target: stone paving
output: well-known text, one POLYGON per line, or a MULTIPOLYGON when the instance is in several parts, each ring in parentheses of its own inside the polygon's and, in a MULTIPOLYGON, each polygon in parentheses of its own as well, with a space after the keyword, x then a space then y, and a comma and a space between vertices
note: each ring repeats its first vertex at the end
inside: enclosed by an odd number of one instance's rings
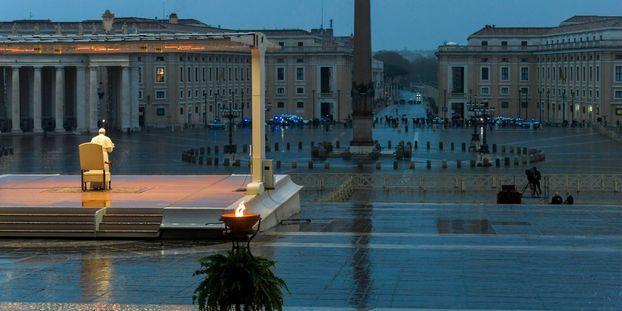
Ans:
MULTIPOLYGON (((546 205, 512 206, 453 204, 344 203, 304 205, 300 218, 311 222, 293 220, 259 236, 253 244, 254 253, 277 260, 276 273, 285 279, 291 291, 285 301, 287 308, 353 309, 412 308, 447 309, 549 309, 562 310, 589 309, 618 310, 622 308, 622 208, 613 206, 554 206, 546 205)), ((197 267, 197 259, 211 253, 227 249, 229 245, 198 241, 100 241, 0 240, 0 302, 0 309, 29 310, 61 309, 92 310, 98 305, 103 310, 112 309, 115 303, 136 310, 190 309, 191 295, 198 280, 190 275, 197 267)))

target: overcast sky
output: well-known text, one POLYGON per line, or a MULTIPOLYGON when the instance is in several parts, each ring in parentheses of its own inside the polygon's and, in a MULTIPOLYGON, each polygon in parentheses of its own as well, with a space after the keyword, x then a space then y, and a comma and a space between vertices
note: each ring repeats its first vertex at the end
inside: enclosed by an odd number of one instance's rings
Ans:
MULTIPOLYGON (((494 24, 498 26, 554 26, 564 19, 576 15, 622 15, 622 0, 372 0, 373 49, 434 49, 444 41, 465 42, 468 35, 474 32, 486 24, 494 24)), ((177 12, 180 18, 194 18, 212 25, 220 25, 225 28, 243 29, 254 28, 296 28, 309 29, 319 27, 324 15, 324 26, 328 25, 328 19, 334 19, 335 32, 340 35, 352 34, 353 20, 353 0, 1 0, 0 20, 29 19, 48 19, 64 21, 100 18, 105 9, 109 9, 117 16, 161 17, 173 11, 177 12)))

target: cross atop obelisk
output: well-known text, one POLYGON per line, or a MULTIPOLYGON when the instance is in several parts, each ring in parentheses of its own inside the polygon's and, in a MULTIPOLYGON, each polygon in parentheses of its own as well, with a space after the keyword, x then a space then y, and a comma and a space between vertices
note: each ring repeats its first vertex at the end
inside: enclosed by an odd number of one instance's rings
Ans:
POLYGON ((372 137, 372 127, 373 109, 372 105, 374 93, 374 88, 372 80, 371 59, 372 55, 371 44, 371 29, 370 6, 370 0, 355 0, 355 5, 353 54, 353 69, 352 102, 353 111, 352 116, 353 138, 350 144, 350 153, 358 155, 369 155, 374 149, 374 145, 372 137))

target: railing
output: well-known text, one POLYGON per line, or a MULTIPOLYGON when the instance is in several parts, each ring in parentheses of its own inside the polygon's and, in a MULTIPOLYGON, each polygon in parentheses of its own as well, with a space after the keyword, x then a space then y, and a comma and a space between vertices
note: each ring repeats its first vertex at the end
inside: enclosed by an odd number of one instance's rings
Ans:
MULTIPOLYGON (((306 190, 323 191, 332 191, 335 196, 340 197, 351 195, 354 190, 413 191, 458 191, 462 192, 483 191, 493 191, 501 189, 501 185, 509 184, 516 185, 520 191, 527 184, 526 177, 522 175, 488 174, 469 174, 465 175, 431 174, 423 175, 419 174, 371 173, 328 173, 306 174, 292 173, 291 177, 294 182, 304 186, 306 190)), ((585 192, 619 192, 622 187, 622 174, 553 174, 544 176, 542 183, 545 188, 545 193, 558 191, 585 192)))

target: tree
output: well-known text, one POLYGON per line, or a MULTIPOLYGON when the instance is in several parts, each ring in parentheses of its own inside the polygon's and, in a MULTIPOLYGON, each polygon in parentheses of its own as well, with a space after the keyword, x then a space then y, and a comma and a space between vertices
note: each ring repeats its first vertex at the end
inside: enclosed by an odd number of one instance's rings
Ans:
POLYGON ((384 62, 384 71, 385 75, 391 78, 395 78, 399 77, 406 76, 410 73, 411 67, 411 63, 403 57, 398 53, 394 51, 380 51, 375 54, 374 58, 375 58, 384 62))

